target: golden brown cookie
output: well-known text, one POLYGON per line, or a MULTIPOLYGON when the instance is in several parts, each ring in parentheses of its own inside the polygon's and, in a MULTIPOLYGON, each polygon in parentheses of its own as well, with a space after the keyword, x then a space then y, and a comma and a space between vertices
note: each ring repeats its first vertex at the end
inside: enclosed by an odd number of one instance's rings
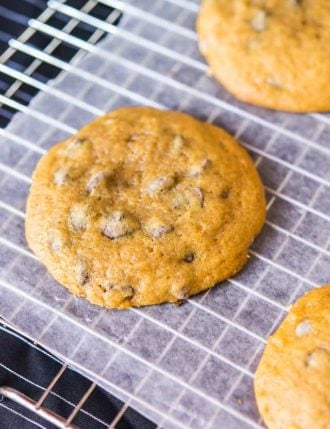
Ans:
POLYGON ((330 5, 329 0, 204 0, 197 21, 197 29, 199 36, 199 47, 210 65, 212 73, 224 86, 238 98, 244 101, 269 108, 296 112, 319 111, 330 111, 330 5))
POLYGON ((294 304, 286 317, 274 335, 270 337, 255 375, 255 392, 259 410, 266 424, 269 429, 330 429, 330 284, 307 293, 294 304))
POLYGON ((40 161, 33 175, 33 182, 27 206, 26 234, 29 245, 55 278, 72 292, 102 306, 121 308, 181 300, 193 295, 238 272, 246 262, 248 248, 264 223, 265 211, 264 190, 249 155, 225 131, 181 113, 168 112, 147 108, 138 107, 120 109, 93 121, 69 139, 54 146, 40 161))

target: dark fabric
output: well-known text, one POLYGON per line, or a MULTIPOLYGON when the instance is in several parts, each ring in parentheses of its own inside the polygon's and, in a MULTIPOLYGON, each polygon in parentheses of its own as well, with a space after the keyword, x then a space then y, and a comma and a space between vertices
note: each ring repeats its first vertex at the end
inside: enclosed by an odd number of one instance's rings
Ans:
MULTIPOLYGON (((12 331, 6 326, 0 325, 0 385, 6 385, 18 390, 35 400, 39 399, 45 389, 62 366, 62 362, 40 347, 32 343, 25 338, 12 331)), ((92 383, 71 369, 67 369, 59 380, 43 405, 66 418, 92 383)), ((108 394, 101 388, 97 387, 83 407, 83 411, 79 412, 74 423, 83 429, 103 429, 107 427, 123 404, 116 398, 108 394)), ((53 425, 39 418, 34 414, 10 400, 0 397, 0 429, 27 429, 38 427, 53 429, 53 425)), ((129 408, 121 421, 117 426, 118 429, 154 429, 155 425, 133 410, 129 408)))

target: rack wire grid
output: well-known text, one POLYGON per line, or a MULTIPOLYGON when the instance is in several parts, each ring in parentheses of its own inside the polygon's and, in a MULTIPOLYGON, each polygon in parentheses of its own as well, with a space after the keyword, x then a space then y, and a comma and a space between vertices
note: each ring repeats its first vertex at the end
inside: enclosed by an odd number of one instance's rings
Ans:
POLYGON ((2 57, 0 71, 12 83, 0 98, 5 116, 18 112, 7 127, 1 130, 0 181, 1 247, 0 314, 14 326, 60 356, 70 365, 165 428, 263 428, 255 404, 253 389, 253 374, 267 339, 286 313, 294 300, 304 292, 329 281, 329 189, 330 117, 326 114, 289 114, 261 109, 238 102, 209 76, 207 67, 198 52, 194 27, 199 5, 195 0, 136 0, 132 1, 110 0, 88 1, 52 0, 39 18, 30 20, 28 29, 16 40, 11 40, 9 49, 2 57), (247 267, 235 277, 200 295, 187 300, 182 306, 164 305, 125 311, 111 311, 98 308, 70 295, 49 276, 26 246, 24 239, 24 207, 35 164, 51 145, 73 133, 87 121, 117 107, 138 104, 181 110, 225 128, 236 137, 252 156, 265 184, 267 203, 267 220, 264 229, 253 245, 247 267), (41 69, 46 66, 61 73, 49 84, 43 83, 41 69), (113 7, 107 20, 101 20, 92 11, 98 5, 113 7), (23 70, 16 71, 11 64, 20 56, 29 57, 32 63, 23 70), (58 53, 64 47, 75 52, 72 60, 63 61, 58 53), (44 49, 33 46, 35 36, 44 38, 44 49), (81 28, 90 29, 92 36, 82 37, 81 28), (119 15, 123 15, 119 26, 112 25, 119 15), (101 43, 95 44, 103 33, 108 35, 101 43), (40 92, 30 102, 29 92, 40 92))

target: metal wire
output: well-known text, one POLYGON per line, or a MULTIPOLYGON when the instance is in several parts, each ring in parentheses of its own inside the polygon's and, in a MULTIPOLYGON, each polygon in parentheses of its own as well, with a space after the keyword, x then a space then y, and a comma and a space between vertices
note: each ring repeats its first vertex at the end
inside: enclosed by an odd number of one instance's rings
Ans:
MULTIPOLYGON (((157 15, 153 10, 146 12, 139 7, 119 0, 99 0, 102 4, 117 8, 106 22, 92 15, 91 10, 97 2, 90 0, 80 9, 68 5, 65 0, 59 1, 51 0, 48 7, 37 20, 30 20, 28 28, 19 39, 10 41, 10 49, 1 57, 0 72, 14 80, 4 95, 0 95, 0 103, 25 114, 68 134, 75 133, 77 129, 59 117, 54 118, 23 103, 15 97, 22 86, 26 85, 34 89, 48 94, 95 116, 103 114, 104 110, 41 81, 34 73, 40 65, 47 64, 62 72, 67 72, 117 96, 123 96, 136 103, 162 108, 166 106, 160 102, 155 95, 141 94, 130 87, 129 80, 123 84, 118 84, 76 66, 76 62, 67 62, 55 56, 55 50, 64 43, 77 51, 76 58, 87 53, 96 55, 128 70, 132 76, 137 73, 143 78, 149 78, 157 86, 164 85, 179 91, 186 97, 207 103, 214 108, 234 115, 243 122, 236 133, 236 137, 242 136, 249 123, 256 124, 273 133, 274 138, 281 135, 304 149, 295 163, 289 161, 265 147, 260 148, 242 140, 242 144, 255 155, 257 167, 263 160, 269 161, 288 172, 279 186, 265 186, 269 196, 267 210, 271 210, 275 201, 285 202, 304 214, 293 231, 274 221, 267 220, 266 225, 272 231, 282 235, 282 243, 271 257, 256 250, 250 250, 251 257, 268 267, 292 278, 302 287, 316 287, 318 282, 308 277, 320 258, 330 256, 328 244, 322 245, 300 235, 297 230, 306 213, 314 216, 321 221, 329 222, 330 215, 313 205, 323 187, 329 188, 329 181, 318 171, 305 169, 300 162, 310 149, 320 156, 329 155, 329 149, 318 142, 316 137, 329 122, 329 117, 317 114, 309 115, 319 126, 312 139, 291 130, 285 123, 276 122, 198 89, 178 80, 175 75, 167 75, 151 69, 144 61, 137 63, 115 52, 110 52, 95 44, 103 34, 113 35, 120 40, 145 49, 152 55, 157 55, 206 74, 208 68, 202 61, 181 53, 170 47, 113 25, 121 12, 141 21, 143 25, 151 24, 176 36, 193 41, 197 38, 194 31, 183 26, 178 19, 174 22, 157 15), (277 260, 288 239, 294 240, 317 254, 307 273, 300 273, 277 260), (299 174, 305 179, 314 181, 319 187, 311 201, 302 201, 296 196, 285 194, 285 187, 294 173, 299 174), (31 57, 31 63, 24 73, 10 67, 8 61, 16 52, 31 57), (51 42, 42 50, 31 45, 30 38, 38 32, 51 38, 51 42), (91 37, 86 41, 73 34, 73 30, 81 23, 94 29, 91 37), (50 19, 57 13, 69 20, 62 29, 55 28, 50 19)), ((25 300, 15 310, 16 314, 24 308, 25 301, 37 304, 53 312, 53 316, 40 334, 40 340, 57 319, 69 322, 114 348, 116 356, 122 353, 145 365, 149 375, 153 372, 168 378, 182 387, 182 392, 190 391, 216 408, 216 413, 208 423, 210 427, 219 410, 225 411, 251 427, 261 427, 259 423, 237 411, 227 402, 244 376, 251 380, 253 375, 250 365, 266 341, 271 330, 286 311, 297 291, 293 291, 288 302, 284 303, 267 295, 258 289, 261 279, 252 285, 244 283, 244 279, 234 278, 228 282, 245 296, 232 317, 220 314, 206 304, 210 291, 200 300, 187 300, 192 311, 178 330, 147 312, 134 309, 130 312, 138 317, 138 322, 130 333, 131 337, 144 321, 171 335, 171 339, 155 362, 151 362, 97 331, 97 325, 102 318, 102 312, 89 327, 73 320, 63 312, 21 290, 15 292, 25 300), (227 392, 224 400, 220 400, 198 389, 194 383, 210 357, 222 362, 232 369, 238 371, 239 375, 227 392), (177 339, 205 354, 189 381, 181 380, 159 364, 177 339), (251 297, 277 310, 279 315, 267 333, 259 334, 240 322, 239 315, 251 297), (212 347, 187 336, 184 330, 197 311, 227 325, 212 347), (238 363, 231 357, 225 356, 219 346, 230 329, 235 329, 256 341, 257 345, 247 364, 238 363)), ((123 395, 127 395, 130 401, 136 401, 160 416, 161 422, 172 419, 172 423, 180 427, 186 427, 170 415, 182 398, 182 393, 172 402, 169 415, 136 396, 143 389, 148 378, 146 376, 137 386, 134 393, 119 390, 123 395)), ((38 155, 45 153, 44 149, 32 141, 14 134, 9 130, 0 130, 1 134, 10 141, 38 155)), ((10 178, 30 185, 31 178, 18 168, 0 163, 0 170, 10 178)), ((32 254, 22 246, 5 237, 0 237, 0 244, 24 257, 35 258, 32 254)), ((180 8, 185 11, 196 12, 197 5, 187 0, 161 0, 180 8)), ((95 387, 93 383, 72 412, 66 424, 71 423, 95 387)), ((24 211, 0 200, 0 207, 14 216, 24 220, 24 211)), ((104 371, 111 366, 110 362, 101 374, 90 373, 93 379, 101 381, 115 389, 115 385, 103 378, 104 371)), ((129 401, 119 412, 109 427, 114 428, 128 407, 129 401)), ((7 290, 14 289, 9 281, 0 280, 0 285, 7 290)), ((44 400, 51 390, 39 400, 40 410, 44 400)), ((213 111, 207 119, 211 122, 215 115, 213 111)))

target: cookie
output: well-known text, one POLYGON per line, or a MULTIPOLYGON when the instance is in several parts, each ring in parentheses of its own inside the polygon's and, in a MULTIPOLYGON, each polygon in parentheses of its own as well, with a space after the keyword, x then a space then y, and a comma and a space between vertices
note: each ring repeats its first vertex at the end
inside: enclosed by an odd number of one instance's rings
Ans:
POLYGON ((67 140, 56 145, 41 159, 33 175, 33 181, 27 205, 26 236, 31 248, 57 281, 74 293, 102 306, 121 308, 182 300, 208 288, 238 272, 246 262, 248 248, 264 223, 265 211, 264 191, 252 161, 243 148, 223 130, 195 119, 185 114, 140 107, 120 109, 93 121, 67 140))
POLYGON ((270 337, 256 372, 254 385, 257 403, 260 413, 269 429, 330 429, 330 285, 325 286, 308 292, 295 303, 274 335, 270 337))
POLYGON ((330 74, 330 9, 329 0, 204 0, 197 21, 197 31, 199 35, 199 47, 209 64, 213 75, 232 93, 240 100, 268 108, 297 112, 320 111, 330 111, 330 88, 329 84, 330 74))

